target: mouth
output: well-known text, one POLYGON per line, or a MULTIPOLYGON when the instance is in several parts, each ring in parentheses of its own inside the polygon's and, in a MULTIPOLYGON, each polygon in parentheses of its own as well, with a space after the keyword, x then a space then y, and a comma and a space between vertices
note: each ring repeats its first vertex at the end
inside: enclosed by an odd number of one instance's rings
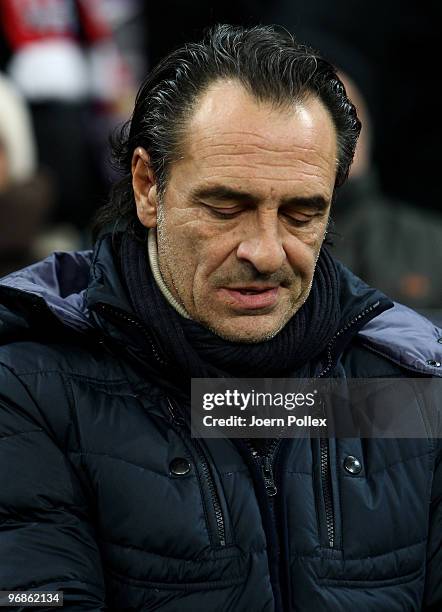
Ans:
POLYGON ((219 290, 221 296, 230 306, 250 310, 254 310, 272 307, 277 303, 280 286, 249 285, 240 287, 226 287, 219 290))

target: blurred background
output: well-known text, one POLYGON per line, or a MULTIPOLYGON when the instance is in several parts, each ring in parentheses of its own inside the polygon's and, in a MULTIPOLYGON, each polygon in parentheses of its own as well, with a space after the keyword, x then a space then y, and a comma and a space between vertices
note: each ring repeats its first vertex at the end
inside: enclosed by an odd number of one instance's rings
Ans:
POLYGON ((363 123, 363 131, 349 182, 339 192, 334 206, 331 235, 334 253, 357 274, 392 297, 425 313, 436 322, 442 320, 442 208, 439 200, 441 123, 437 81, 439 65, 436 28, 441 22, 442 4, 431 1, 389 0, 368 3, 362 0, 236 0, 212 1, 163 0, 157 2, 138 0, 0 0, 0 277, 45 256, 53 251, 90 248, 90 222, 98 207, 105 202, 110 184, 116 177, 109 162, 108 134, 130 116, 136 91, 146 73, 165 53, 187 41, 198 40, 204 29, 218 21, 246 25, 274 23, 289 29, 298 39, 321 51, 338 69, 363 123))

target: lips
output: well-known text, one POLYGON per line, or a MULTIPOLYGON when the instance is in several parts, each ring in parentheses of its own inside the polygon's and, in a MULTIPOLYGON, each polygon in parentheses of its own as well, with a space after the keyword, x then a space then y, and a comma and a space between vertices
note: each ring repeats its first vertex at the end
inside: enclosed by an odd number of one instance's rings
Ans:
POLYGON ((253 310, 272 307, 276 304, 280 287, 272 287, 246 286, 248 287, 228 288, 224 288, 220 289, 221 296, 228 302, 230 306, 253 310))

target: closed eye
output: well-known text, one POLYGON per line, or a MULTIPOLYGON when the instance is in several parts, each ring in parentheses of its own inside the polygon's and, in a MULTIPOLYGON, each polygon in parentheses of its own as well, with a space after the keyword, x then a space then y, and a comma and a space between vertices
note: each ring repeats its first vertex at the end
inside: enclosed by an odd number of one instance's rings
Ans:
POLYGON ((301 215, 295 216, 292 214, 286 213, 282 213, 283 217, 289 222, 289 224, 295 227, 302 227, 307 225, 314 219, 320 215, 301 215))
POLYGON ((214 216, 218 218, 229 218, 235 216, 243 210, 243 207, 234 206, 228 207, 217 207, 208 205, 203 203, 203 206, 214 216))

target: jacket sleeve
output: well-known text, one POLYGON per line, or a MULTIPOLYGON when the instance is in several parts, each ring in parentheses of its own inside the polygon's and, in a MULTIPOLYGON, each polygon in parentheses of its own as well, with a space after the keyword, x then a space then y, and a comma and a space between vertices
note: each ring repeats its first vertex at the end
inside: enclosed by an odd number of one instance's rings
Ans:
POLYGON ((438 454, 437 454, 432 488, 430 512, 430 521, 429 536, 427 550, 427 561, 425 590, 423 612, 440 612, 442 609, 442 439, 438 439, 438 454))
MULTIPOLYGON (((0 363, 0 590, 61 590, 65 596, 63 610, 96 612, 106 610, 104 581, 99 550, 94 537, 94 529, 89 519, 86 498, 74 469, 53 436, 45 418, 25 386, 11 370, 0 363)), ((20 606, 12 609, 23 610, 20 606)))

